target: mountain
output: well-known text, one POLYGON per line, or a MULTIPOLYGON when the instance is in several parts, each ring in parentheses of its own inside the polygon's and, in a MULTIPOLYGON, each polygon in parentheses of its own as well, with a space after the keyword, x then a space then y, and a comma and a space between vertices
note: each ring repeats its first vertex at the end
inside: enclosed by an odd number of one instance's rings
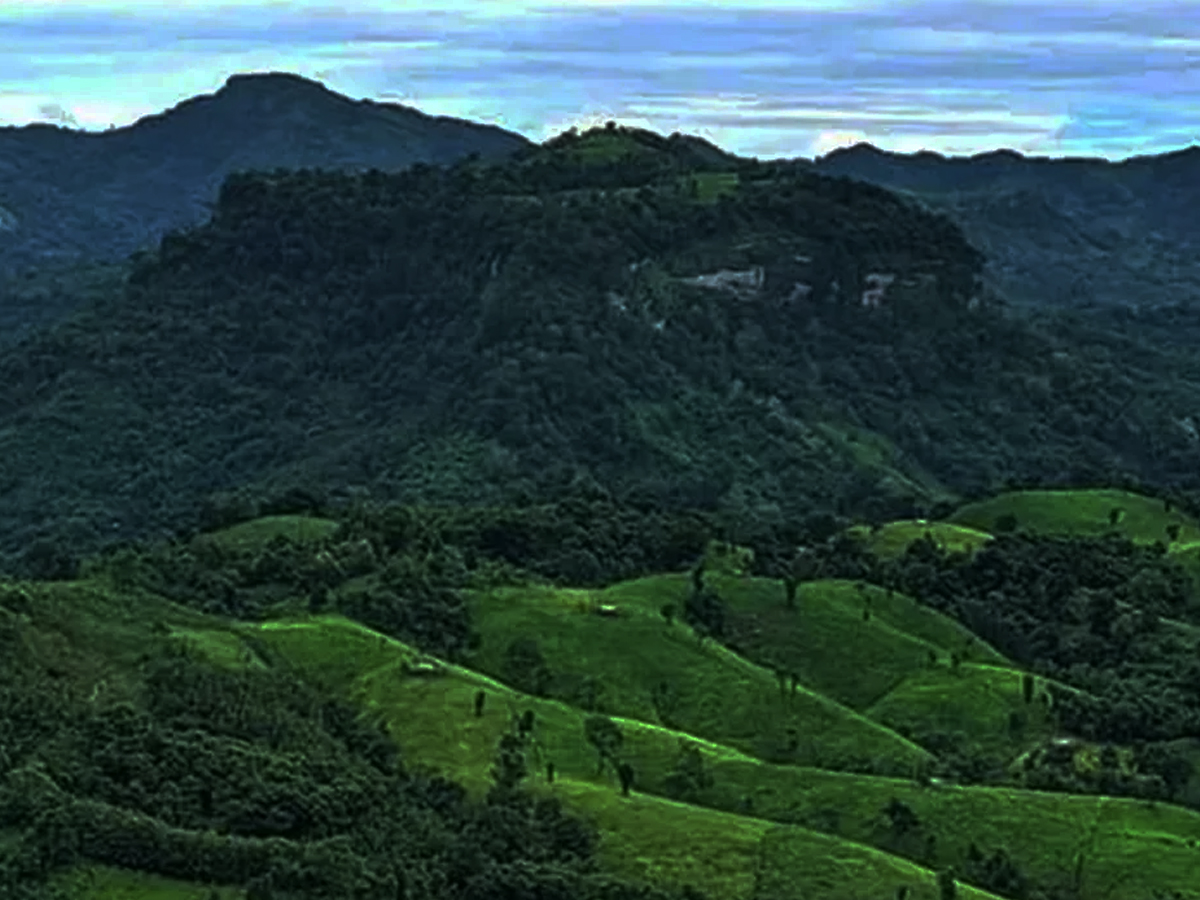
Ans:
POLYGON ((1200 203, 1200 145, 1160 155, 1139 156, 1117 162, 1096 158, 1037 159, 1006 150, 950 159, 934 153, 897 154, 862 144, 834 151, 813 161, 814 171, 857 178, 911 194, 955 220, 972 243, 989 256, 984 276, 990 285, 1016 303, 1030 305, 1153 307, 1194 302, 1200 297, 1200 222, 1193 212, 1200 203))
MULTIPOLYGON (((29 280, 46 282, 41 299, 22 304, 24 313, 46 322, 61 312, 62 293, 44 270, 60 273, 84 262, 117 263, 138 248, 155 246, 165 231, 203 221, 226 174, 239 169, 320 168, 394 170, 418 162, 442 164, 476 152, 484 159, 501 159, 530 144, 524 137, 494 126, 424 113, 398 104, 351 100, 313 81, 287 73, 232 75, 215 94, 192 97, 159 114, 147 116, 128 126, 100 133, 77 131, 46 123, 0 128, 0 297, 14 276, 29 273, 29 280)), ((3 303, 6 331, 28 323, 11 318, 12 301, 3 303)))
MULTIPOLYGON (((860 180, 817 174, 810 165, 737 159, 699 141, 615 127, 565 135, 493 163, 480 159, 387 172, 273 171, 227 175, 206 222, 170 232, 56 326, 32 332, 0 356, 0 548, 13 572, 93 550, 113 541, 160 534, 251 498, 271 504, 298 491, 467 504, 518 503, 600 493, 645 505, 717 511, 746 535, 822 512, 898 518, 1017 483, 1197 487, 1200 384, 1188 346, 1153 346, 1126 323, 1101 326, 1013 315, 981 279, 986 260, 951 219, 916 200, 860 180)), ((1158 326, 1180 335, 1196 327, 1183 312, 1158 326)))

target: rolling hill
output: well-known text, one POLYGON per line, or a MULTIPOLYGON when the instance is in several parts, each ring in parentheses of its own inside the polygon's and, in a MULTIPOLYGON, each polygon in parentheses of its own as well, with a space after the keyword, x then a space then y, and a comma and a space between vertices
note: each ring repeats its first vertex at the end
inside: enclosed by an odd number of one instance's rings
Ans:
MULTIPOLYGON (((1193 861, 1200 838, 1200 813, 1166 804, 921 778, 931 755, 889 728, 959 727, 982 738, 1019 706, 1021 669, 954 621, 909 597, 872 585, 820 580, 803 583, 794 609, 787 608, 779 581, 710 572, 708 586, 728 603, 727 643, 705 641, 688 623, 663 616, 665 603, 686 605, 687 575, 665 574, 614 583, 601 591, 527 584, 469 590, 468 612, 481 637, 457 663, 338 614, 302 612, 303 598, 291 597, 261 621, 238 621, 180 605, 146 588, 117 587, 115 567, 94 564, 83 579, 57 583, 6 583, 0 591, 9 683, 31 687, 49 675, 61 683, 60 701, 87 721, 124 734, 133 709, 174 724, 139 751, 135 731, 122 738, 150 773, 165 763, 144 754, 200 729, 221 740, 255 715, 252 698, 265 690, 274 704, 346 702, 359 716, 356 742, 383 729, 410 775, 461 783, 467 803, 487 803, 506 747, 521 747, 520 782, 533 798, 553 798, 595 832, 597 859, 612 876, 670 891, 690 885, 709 897, 754 900, 782 897, 840 900, 896 894, 932 900, 946 871, 1008 885, 1000 896, 1023 897, 1021 884, 1072 891, 1080 898, 1200 897, 1193 861), (533 641, 542 663, 507 666, 505 648, 533 641), (800 667, 801 684, 780 694, 770 667, 800 667), (910 646, 939 656, 968 648, 961 666, 904 656, 910 646), (606 721, 619 737, 605 746, 592 738, 594 721, 606 721), (618 761, 634 771, 633 791, 623 792, 615 775, 618 761), (221 704, 222 678, 242 694, 240 705, 221 704), (801 737, 791 749, 783 745, 789 727, 801 737), (813 657, 831 643, 843 653, 813 657), (538 664, 550 674, 537 686, 538 664), (582 679, 596 689, 577 694, 582 679)), ((53 876, 70 900, 98 900, 119 893, 170 900, 210 897, 209 885, 162 861, 142 871, 128 865, 131 846, 149 847, 148 819, 118 812, 150 801, 128 794, 117 805, 96 782, 71 778, 61 731, 51 743, 9 745, 8 791, 40 771, 54 780, 71 818, 125 830, 121 843, 84 838, 81 852, 53 876)), ((338 550, 347 525, 306 516, 250 520, 193 540, 228 553, 259 554, 287 543, 315 557, 338 550)), ((1016 760, 1059 731, 1039 718, 1022 736, 986 748, 1016 760)), ((280 721, 257 738, 237 738, 237 754, 284 752, 291 742, 280 721)), ((348 578, 334 595, 358 593, 395 568, 381 560, 370 573, 348 578)), ((250 898, 238 884, 214 884, 220 900, 250 898)), ((1 825, 13 842, 25 819, 11 814, 1 825)), ((984 900, 996 896, 961 883, 957 896, 984 900)), ((176 841, 198 840, 175 824, 176 841)))

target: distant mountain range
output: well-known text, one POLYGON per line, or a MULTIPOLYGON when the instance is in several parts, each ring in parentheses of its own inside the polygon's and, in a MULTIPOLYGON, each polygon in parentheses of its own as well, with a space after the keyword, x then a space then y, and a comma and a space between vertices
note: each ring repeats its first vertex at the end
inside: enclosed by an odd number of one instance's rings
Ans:
POLYGON ((504 157, 532 142, 498 127, 430 115, 402 105, 347 98, 305 78, 285 73, 234 75, 215 94, 193 97, 162 113, 142 118, 130 126, 99 133, 76 131, 45 123, 0 129, 0 273, 12 274, 50 262, 121 259, 139 247, 154 246, 165 231, 204 220, 223 178, 233 170, 316 167, 396 170, 416 162, 445 163, 477 151, 484 160, 504 157))
MULTIPOLYGON (((117 263, 138 248, 154 247, 166 231, 205 220, 224 177, 234 170, 283 168, 398 169, 415 163, 446 164, 475 152, 489 162, 535 146, 525 137, 495 126, 425 114, 404 105, 352 100, 308 79, 285 73, 234 75, 214 94, 195 97, 131 125, 101 133, 79 132, 46 123, 0 129, 0 324, 7 324, 15 306, 23 306, 20 322, 56 317, 68 302, 52 284, 29 299, 28 285, 83 263, 117 263)), ((1200 294, 1200 223, 1192 212, 1200 199, 1200 147, 1113 163, 1103 159, 1031 159, 1009 150, 949 159, 933 153, 895 154, 862 143, 813 160, 815 171, 869 181, 914 196, 957 221, 972 242, 989 256, 986 274, 991 285, 1015 304, 1154 306, 1188 300, 1200 294)))
POLYGON ((916 195, 934 209, 945 212, 962 227, 969 240, 988 256, 987 273, 993 286, 1012 301, 1026 304, 1159 306, 1200 298, 1200 221, 1194 213, 1200 197, 1200 145, 1161 155, 1136 157, 1117 163, 1098 158, 1030 159, 1008 149, 964 158, 946 158, 934 153, 894 154, 860 143, 815 160, 815 169, 824 174, 845 175, 916 195))

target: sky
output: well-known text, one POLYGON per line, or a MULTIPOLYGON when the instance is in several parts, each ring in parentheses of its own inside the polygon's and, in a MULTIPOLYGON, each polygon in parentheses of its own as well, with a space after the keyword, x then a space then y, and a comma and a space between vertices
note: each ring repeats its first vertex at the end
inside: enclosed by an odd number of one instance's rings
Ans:
POLYGON ((426 112, 496 124, 539 142, 574 125, 583 128, 609 120, 661 132, 694 133, 738 155, 772 158, 812 157, 863 141, 897 152, 925 150, 960 156, 1008 147, 1028 155, 1121 158, 1178 150, 1200 141, 1200 0, 1136 3, 1125 0, 1060 0, 1051 3, 840 0, 784 3, 761 0, 625 2, 570 0, 553 5, 495 0, 389 0, 271 3, 263 0, 120 2, 116 0, 0 0, 0 126, 46 121, 91 131, 123 126, 196 95, 214 93, 232 73, 292 71, 350 97, 403 103, 426 112))

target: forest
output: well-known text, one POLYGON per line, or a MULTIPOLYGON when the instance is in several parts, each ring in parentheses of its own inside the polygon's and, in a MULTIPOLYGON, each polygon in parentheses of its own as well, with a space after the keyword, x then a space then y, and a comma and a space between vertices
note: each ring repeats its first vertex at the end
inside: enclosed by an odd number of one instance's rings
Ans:
POLYGON ((983 256, 950 220, 903 196, 800 164, 737 159, 700 142, 610 126, 521 150, 512 159, 350 174, 312 170, 236 173, 225 180, 210 220, 131 258, 122 284, 0 354, 0 674, 0 884, 14 900, 394 900, 702 900, 991 900, 1193 900, 1200 824, 1200 626, 1196 368, 1191 310, 1015 312, 982 281, 983 256), (1019 824, 1003 834, 991 815, 938 804, 1001 802, 1019 824), (1048 490, 1063 512, 1051 528, 1020 503, 1048 490), (758 271, 753 289, 706 287, 702 276, 758 271), (1010 502, 1013 512, 965 525, 972 503, 1010 502), (881 553, 875 541, 899 526, 912 530, 898 553, 881 553), (787 807, 761 786, 808 779, 787 807), (878 306, 861 300, 877 273, 894 276, 878 306), (1080 513, 1099 490, 1121 493, 1097 518, 1080 513), (1128 861, 1097 846, 1144 838, 1128 861), (784 712, 733 721, 777 697, 784 712), (947 547, 944 533, 969 536, 969 549, 947 547))

